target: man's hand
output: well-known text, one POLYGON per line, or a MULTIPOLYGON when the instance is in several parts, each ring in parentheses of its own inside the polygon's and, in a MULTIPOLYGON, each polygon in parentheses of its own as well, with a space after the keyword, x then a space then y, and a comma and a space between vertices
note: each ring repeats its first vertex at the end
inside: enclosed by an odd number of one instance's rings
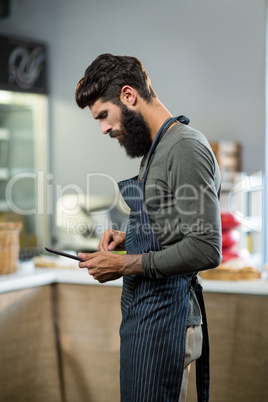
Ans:
POLYGON ((98 246, 98 251, 114 251, 112 250, 120 251, 124 251, 125 249, 125 239, 126 233, 124 232, 114 230, 110 229, 107 229, 102 235, 98 246))
POLYGON ((94 279, 102 283, 109 281, 115 280, 125 275, 135 274, 138 275, 144 275, 141 263, 141 259, 142 255, 122 255, 107 251, 102 251, 94 253, 79 253, 78 256, 85 261, 79 263, 79 268, 87 268, 90 275, 92 275, 94 279))

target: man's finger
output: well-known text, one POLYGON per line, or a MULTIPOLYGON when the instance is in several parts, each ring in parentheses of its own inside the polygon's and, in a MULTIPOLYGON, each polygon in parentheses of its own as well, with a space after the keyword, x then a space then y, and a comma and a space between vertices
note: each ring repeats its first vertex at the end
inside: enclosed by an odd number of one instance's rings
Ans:
POLYGON ((95 257, 94 256, 95 253, 83 253, 79 252, 78 254, 79 255, 77 256, 85 261, 89 260, 95 257))
POLYGON ((79 259, 80 257, 83 261, 84 262, 79 262, 79 268, 89 268, 89 261, 90 261, 96 257, 96 253, 78 253, 79 259))
POLYGON ((101 251, 108 251, 108 247, 110 242, 113 237, 113 234, 111 230, 107 230, 102 234, 101 239, 98 246, 98 250, 101 251))

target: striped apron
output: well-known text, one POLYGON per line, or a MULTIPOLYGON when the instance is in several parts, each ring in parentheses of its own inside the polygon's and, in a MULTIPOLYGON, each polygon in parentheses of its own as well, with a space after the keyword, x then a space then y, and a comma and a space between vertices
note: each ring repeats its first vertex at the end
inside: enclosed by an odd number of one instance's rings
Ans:
MULTIPOLYGON (((170 277, 166 279, 153 279, 142 276, 131 275, 123 277, 123 286, 121 300, 122 320, 120 328, 121 345, 120 350, 120 368, 121 402, 177 402, 179 397, 184 367, 185 346, 190 288, 195 282, 195 287, 202 290, 198 282, 194 280, 195 275, 188 275, 184 274, 170 277)), ((182 115, 178 118, 168 118, 160 129, 153 142, 148 156, 146 168, 142 178, 135 177, 118 183, 119 189, 130 210, 130 214, 126 234, 125 246, 128 254, 141 254, 151 251, 160 251, 162 247, 153 230, 146 209, 144 199, 144 185, 151 159, 158 143, 170 125, 177 120, 187 125, 189 120, 182 115)), ((198 401, 208 401, 201 396, 198 401)), ((203 374, 203 365, 199 371, 203 374)), ((204 393, 201 388, 199 394, 204 393)))

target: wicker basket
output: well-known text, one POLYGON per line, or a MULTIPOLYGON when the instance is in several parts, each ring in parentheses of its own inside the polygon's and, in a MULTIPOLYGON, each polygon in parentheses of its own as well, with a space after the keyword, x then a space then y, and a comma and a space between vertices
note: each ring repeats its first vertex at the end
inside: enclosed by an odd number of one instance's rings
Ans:
POLYGON ((22 222, 0 222, 0 274, 8 274, 16 272, 18 266, 19 252, 20 248, 19 243, 19 233, 22 228, 22 222))

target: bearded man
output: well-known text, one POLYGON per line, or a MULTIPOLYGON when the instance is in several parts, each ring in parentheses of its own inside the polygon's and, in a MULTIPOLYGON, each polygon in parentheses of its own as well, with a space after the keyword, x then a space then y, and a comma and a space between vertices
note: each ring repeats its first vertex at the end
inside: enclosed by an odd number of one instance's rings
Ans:
POLYGON ((183 116, 174 117, 160 101, 152 88, 149 78, 140 61, 134 57, 104 54, 97 57, 86 70, 76 89, 76 103, 83 109, 88 106, 93 117, 99 121, 103 133, 117 139, 130 158, 142 157, 138 176, 118 183, 121 194, 130 208, 130 214, 126 232, 108 229, 102 234, 97 253, 79 253, 79 257, 84 260, 78 266, 88 269, 89 274, 101 283, 124 277, 121 301, 122 321, 120 328, 121 345, 120 352, 121 402, 185 402, 190 363, 196 359, 198 400, 204 402, 209 400, 209 349, 206 317, 202 289, 197 276, 197 272, 217 267, 221 261, 221 228, 219 204, 220 186, 220 173, 215 157, 205 136, 198 131, 188 126, 189 120, 183 116), (126 250, 126 254, 110 253, 114 250, 126 250))

